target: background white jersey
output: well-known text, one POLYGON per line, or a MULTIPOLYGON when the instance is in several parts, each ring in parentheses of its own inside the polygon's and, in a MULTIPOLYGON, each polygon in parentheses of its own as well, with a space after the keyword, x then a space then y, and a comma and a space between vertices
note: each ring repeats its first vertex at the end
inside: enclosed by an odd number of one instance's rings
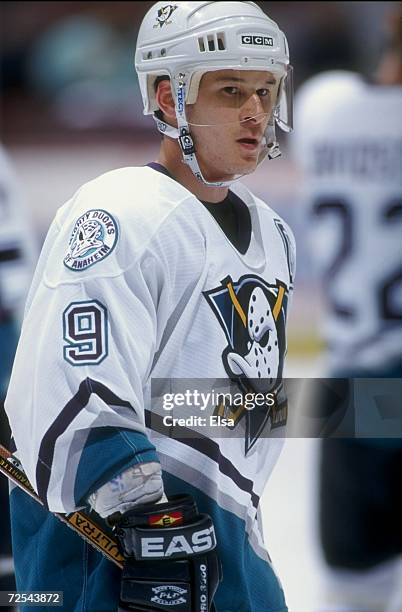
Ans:
MULTIPOLYGON (((215 523, 229 573, 236 577, 229 581, 222 609, 232 609, 229 602, 234 596, 233 581, 244 586, 244 601, 260 601, 265 588, 254 561, 249 566, 250 546, 259 564, 270 567, 257 514, 260 496, 281 448, 287 408, 254 410, 212 401, 205 410, 186 404, 172 413, 164 409, 162 393, 183 391, 183 379, 193 379, 188 388, 199 387, 193 380, 210 379, 202 391, 223 391, 220 381, 238 376, 252 380, 260 393, 271 391, 281 379, 286 348, 285 327, 288 299, 293 287, 294 243, 290 230, 278 215, 239 184, 232 190, 248 206, 253 232, 248 250, 243 256, 232 244, 205 206, 179 183, 149 167, 120 169, 106 174, 83 186, 59 212, 49 231, 33 281, 6 404, 19 457, 33 485, 52 511, 68 512, 85 503, 86 494, 101 484, 97 478, 117 470, 116 457, 126 447, 130 432, 145 433, 157 450, 154 458, 151 443, 128 451, 138 453, 138 461, 160 459, 167 496, 179 492, 202 496, 215 523), (170 416, 233 417, 233 427, 198 427, 198 437, 191 432, 193 426, 164 425, 163 417, 170 416), (123 432, 113 456, 109 456, 104 437, 109 430, 123 432), (257 584, 247 596, 249 575, 254 573, 257 584), (99 474, 95 465, 105 462, 99 474), (236 529, 229 520, 238 520, 236 529)), ((285 610, 281 594, 276 594, 276 609, 285 610)))
POLYGON ((330 353, 330 369, 338 371, 378 370, 390 367, 402 358, 402 86, 387 87, 368 84, 355 73, 337 71, 321 74, 311 79, 300 89, 296 100, 295 123, 297 127, 293 142, 295 156, 304 173, 304 199, 307 212, 306 232, 313 264, 317 267, 325 284, 328 307, 326 311, 325 334, 330 353))
POLYGON ((19 323, 21 320, 26 296, 35 264, 36 254, 36 247, 30 220, 26 209, 18 182, 5 150, 0 145, 0 311, 5 311, 14 315, 19 323))

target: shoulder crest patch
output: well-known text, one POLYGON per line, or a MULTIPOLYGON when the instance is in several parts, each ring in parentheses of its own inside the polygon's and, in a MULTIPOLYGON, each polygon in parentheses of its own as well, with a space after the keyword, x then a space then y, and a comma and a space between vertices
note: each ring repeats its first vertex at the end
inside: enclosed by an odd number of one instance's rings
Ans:
POLYGON ((68 268, 74 271, 80 271, 93 265, 106 258, 114 248, 117 242, 118 236, 118 229, 117 224, 111 214, 104 210, 100 209, 93 209, 86 212, 78 218, 74 226, 69 242, 68 251, 64 259, 64 265, 68 268))

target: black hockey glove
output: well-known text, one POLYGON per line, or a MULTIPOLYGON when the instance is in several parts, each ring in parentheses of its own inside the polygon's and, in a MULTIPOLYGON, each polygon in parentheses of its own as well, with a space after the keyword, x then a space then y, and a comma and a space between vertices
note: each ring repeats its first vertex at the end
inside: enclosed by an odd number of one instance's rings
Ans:
POLYGON ((165 611, 169 609, 179 612, 206 612, 215 610, 212 601, 221 577, 221 569, 219 560, 215 551, 216 541, 214 528, 211 518, 206 514, 198 514, 196 505, 191 496, 174 496, 166 503, 140 505, 122 515, 115 529, 125 560, 123 568, 119 610, 127 610, 141 612, 165 611))

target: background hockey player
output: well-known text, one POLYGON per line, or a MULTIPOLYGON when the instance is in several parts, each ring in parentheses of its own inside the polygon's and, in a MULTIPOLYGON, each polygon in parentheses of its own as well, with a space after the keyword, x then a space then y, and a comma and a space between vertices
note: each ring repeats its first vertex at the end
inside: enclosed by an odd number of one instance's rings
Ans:
MULTIPOLYGON (((327 308, 325 324, 330 375, 335 377, 378 378, 402 377, 402 321, 401 296, 402 234, 401 148, 402 58, 401 7, 393 15, 384 55, 372 83, 355 73, 343 71, 323 73, 313 78, 299 90, 296 106, 297 130, 295 153, 304 171, 309 233, 312 259, 317 265, 325 283, 327 308)), ((320 523, 323 551, 328 564, 327 605, 324 609, 332 612, 396 612, 402 610, 402 545, 400 519, 402 508, 401 486, 402 443, 399 439, 367 440, 328 440, 323 440, 320 488, 320 523)))
POLYGON ((291 231, 276 213, 235 180, 252 172, 263 159, 279 155, 274 127, 292 130, 292 87, 287 40, 279 28, 253 2, 177 2, 173 4, 157 3, 145 16, 137 40, 136 65, 146 114, 153 115, 163 137, 157 161, 140 168, 120 168, 87 183, 60 209, 48 233, 32 285, 6 405, 17 451, 28 476, 50 511, 66 512, 89 505, 101 518, 114 517, 126 558, 123 574, 16 488, 11 495, 13 541, 18 590, 63 590, 65 610, 108 610, 122 609, 163 610, 173 600, 176 610, 205 610, 214 604, 217 612, 285 612, 285 598, 264 544, 258 507, 262 491, 280 451, 287 410, 260 406, 258 410, 211 405, 205 414, 212 417, 219 408, 233 416, 233 429, 206 433, 163 428, 163 419, 153 402, 151 382, 163 378, 174 391, 176 379, 199 379, 237 380, 243 386, 272 391, 279 388, 286 348, 285 326, 294 273, 294 242, 291 231))
MULTIPOLYGON (((0 151, 0 440, 7 442, 10 435, 9 429, 3 406, 17 344, 25 299, 32 276, 36 254, 36 247, 29 218, 12 164, 5 150, 1 146, 0 151)), ((8 525, 8 486, 6 480, 0 479, 0 503, 2 518, 0 522, 0 590, 11 590, 15 588, 13 576, 13 567, 11 553, 11 544, 8 525)))

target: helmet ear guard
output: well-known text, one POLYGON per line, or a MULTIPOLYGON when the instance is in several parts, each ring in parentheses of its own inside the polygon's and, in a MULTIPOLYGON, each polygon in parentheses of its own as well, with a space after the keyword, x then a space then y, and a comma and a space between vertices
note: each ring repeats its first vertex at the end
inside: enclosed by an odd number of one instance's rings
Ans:
POLYGON ((264 134, 265 143, 258 160, 258 164, 266 157, 272 159, 280 155, 279 145, 276 139, 275 129, 277 124, 283 131, 290 132, 293 128, 293 81, 286 38, 277 25, 254 2, 182 2, 178 1, 170 12, 166 13, 166 4, 160 1, 149 10, 142 23, 138 37, 135 63, 144 104, 144 114, 152 114, 158 129, 162 134, 179 141, 184 161, 189 166, 196 177, 207 185, 224 186, 231 184, 241 176, 226 182, 208 182, 203 176, 198 163, 190 124, 186 114, 186 105, 195 104, 202 76, 207 72, 221 70, 232 70, 265 71, 273 73, 279 82, 275 105, 264 134), (160 116, 155 93, 155 83, 160 76, 170 77, 178 127, 167 124, 160 116))

